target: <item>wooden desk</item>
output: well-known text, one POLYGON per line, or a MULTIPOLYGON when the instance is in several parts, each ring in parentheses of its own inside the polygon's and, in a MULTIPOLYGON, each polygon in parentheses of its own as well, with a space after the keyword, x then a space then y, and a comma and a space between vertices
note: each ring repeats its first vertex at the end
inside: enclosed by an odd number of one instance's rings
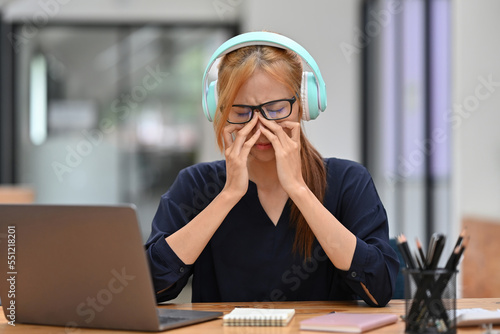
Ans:
MULTIPOLYGON (((180 304, 165 304, 160 307, 182 309, 221 311, 228 314, 235 306, 246 307, 273 308, 292 308, 296 309, 296 314, 289 325, 285 327, 234 327, 222 326, 222 320, 218 319, 211 321, 165 332, 170 334, 214 334, 218 333, 229 334, 250 334, 311 333, 321 333, 321 332, 299 331, 299 322, 305 319, 324 314, 332 311, 341 312, 391 313, 400 315, 404 314, 405 308, 404 300, 393 300, 385 308, 372 308, 361 302, 287 302, 265 303, 212 303, 180 304)), ((27 334, 34 333, 39 334, 66 333, 65 328, 61 327, 16 324, 15 327, 8 325, 4 317, 0 315, 0 333, 4 334, 19 333, 27 334)), ((457 308, 474 308, 479 307, 492 310, 500 309, 500 298, 489 298, 487 299, 461 299, 457 301, 457 308)), ((400 320, 395 324, 371 331, 368 333, 404 333, 405 323, 400 320)), ((139 333, 137 332, 81 329, 75 329, 72 333, 90 334, 111 333, 139 333)), ((458 328, 458 334, 478 334, 485 331, 479 327, 458 328)))

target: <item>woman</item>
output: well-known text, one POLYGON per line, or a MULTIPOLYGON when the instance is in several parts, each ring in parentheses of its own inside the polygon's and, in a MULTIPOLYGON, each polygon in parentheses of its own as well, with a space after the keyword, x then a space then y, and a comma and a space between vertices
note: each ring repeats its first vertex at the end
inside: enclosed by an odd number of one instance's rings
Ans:
POLYGON ((251 45, 238 48, 221 57, 217 85, 217 109, 214 126, 219 146, 226 160, 197 164, 181 171, 171 188, 162 197, 146 247, 158 300, 163 301, 175 298, 193 274, 193 302, 363 299, 371 306, 384 306, 391 299, 398 268, 397 256, 389 245, 387 217, 369 174, 362 166, 354 162, 334 158, 323 159, 306 138, 301 128, 302 106, 301 85, 303 71, 301 57, 292 50, 265 45, 251 45))

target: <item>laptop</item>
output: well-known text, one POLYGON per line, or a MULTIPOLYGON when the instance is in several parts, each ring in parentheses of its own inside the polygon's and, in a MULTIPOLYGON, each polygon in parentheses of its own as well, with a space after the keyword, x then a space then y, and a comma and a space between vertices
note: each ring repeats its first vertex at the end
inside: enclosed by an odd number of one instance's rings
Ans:
POLYGON ((63 326, 69 329, 80 327, 108 329, 147 331, 163 331, 214 319, 223 315, 219 312, 157 308, 152 282, 134 205, 106 206, 35 205, 0 205, 0 297, 4 314, 8 322, 15 325, 22 323, 63 326))

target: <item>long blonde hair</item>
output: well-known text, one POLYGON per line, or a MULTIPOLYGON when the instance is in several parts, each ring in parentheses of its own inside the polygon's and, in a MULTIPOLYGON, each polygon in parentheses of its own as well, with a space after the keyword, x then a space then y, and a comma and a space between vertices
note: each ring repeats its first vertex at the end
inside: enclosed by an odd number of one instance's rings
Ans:
MULTIPOLYGON (((223 130, 231 107, 238 92, 241 87, 257 69, 262 70, 296 94, 298 98, 299 110, 299 118, 303 112, 300 97, 300 91, 302 76, 302 60, 294 51, 268 46, 255 45, 240 48, 225 55, 221 60, 219 67, 217 86, 218 96, 217 110, 214 121, 214 127, 219 148, 222 152, 224 148, 223 137, 223 130)), ((326 172, 322 157, 307 139, 301 129, 300 135, 301 147, 301 165, 303 177, 308 187, 322 203, 326 189, 326 172)), ((296 232, 293 251, 300 251, 305 258, 310 258, 315 236, 301 213, 295 204, 291 201, 291 218, 296 227, 296 232)))

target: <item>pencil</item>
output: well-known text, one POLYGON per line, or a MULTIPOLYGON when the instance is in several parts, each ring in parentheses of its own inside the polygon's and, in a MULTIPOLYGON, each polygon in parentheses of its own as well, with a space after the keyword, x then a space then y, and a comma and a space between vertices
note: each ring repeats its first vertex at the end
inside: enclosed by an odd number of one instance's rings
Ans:
POLYGON ((470 237, 464 237, 464 240, 456 247, 455 247, 454 251, 450 256, 446 265, 447 273, 441 274, 433 286, 431 290, 431 300, 439 300, 445 288, 449 281, 453 276, 456 271, 457 267, 464 252, 468 244, 470 237))
POLYGON ((416 239, 416 243, 422 265, 424 268, 425 270, 426 259, 425 255, 423 251, 422 245, 418 237, 416 239))
POLYGON ((459 255, 462 248, 462 246, 461 245, 457 245, 452 253, 448 259, 448 260, 445 266, 445 269, 450 270, 454 270, 454 266, 456 262, 456 259, 459 255))
POLYGON ((456 269, 458 266, 465 250, 467 248, 470 238, 468 235, 463 241, 461 244, 461 246, 458 254, 453 264, 453 268, 456 269))
POLYGON ((426 262, 426 267, 429 267, 435 250, 436 242, 438 234, 437 233, 433 233, 430 239, 427 251, 426 262))
POLYGON ((437 268, 440 258, 442 252, 445 244, 446 238, 443 234, 437 234, 435 240, 433 254, 432 252, 431 257, 427 259, 429 264, 428 267, 429 269, 433 269, 437 268))
POLYGON ((398 243, 398 249, 399 247, 403 257, 403 258, 406 263, 408 268, 411 269, 416 269, 417 267, 410 250, 405 236, 402 233, 401 235, 397 237, 398 243))
POLYGON ((417 264, 419 269, 422 270, 424 270, 424 268, 419 256, 418 255, 416 252, 414 259, 415 258, 417 264))
POLYGON ((466 228, 463 228, 459 236, 455 245, 455 247, 459 246, 462 242, 463 239, 466 235, 466 228))

